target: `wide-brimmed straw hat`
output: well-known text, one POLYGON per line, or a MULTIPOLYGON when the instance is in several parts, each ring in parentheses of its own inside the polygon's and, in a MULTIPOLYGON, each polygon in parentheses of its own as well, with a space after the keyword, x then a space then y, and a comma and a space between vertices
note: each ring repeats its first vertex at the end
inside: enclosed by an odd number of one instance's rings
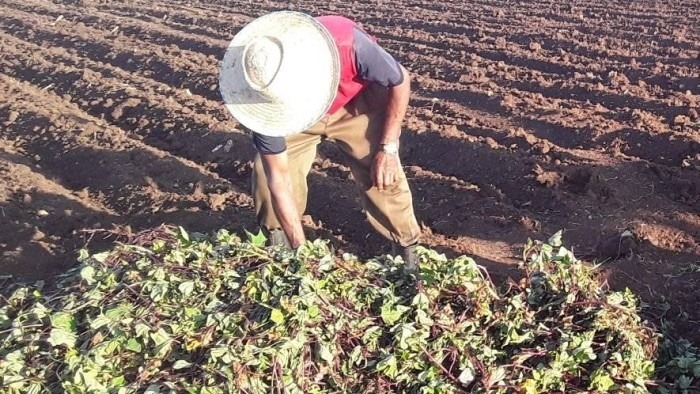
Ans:
POLYGON ((257 133, 270 136, 286 136, 304 131, 317 122, 325 115, 335 98, 337 92, 340 74, 340 63, 337 47, 329 32, 314 18, 303 13, 288 11, 280 11, 267 14, 254 20, 247 25, 232 39, 223 59, 220 72, 220 90, 227 108, 242 125, 257 133))

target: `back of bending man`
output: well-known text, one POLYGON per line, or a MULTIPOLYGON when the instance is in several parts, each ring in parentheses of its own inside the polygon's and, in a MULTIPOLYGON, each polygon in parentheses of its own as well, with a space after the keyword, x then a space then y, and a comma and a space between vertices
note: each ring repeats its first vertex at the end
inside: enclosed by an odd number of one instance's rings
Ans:
POLYGON ((411 192, 399 158, 398 150, 402 124, 408 106, 411 90, 409 73, 370 36, 351 20, 341 16, 323 16, 315 18, 327 31, 337 47, 340 73, 337 92, 329 108, 320 120, 302 132, 285 136, 272 136, 253 131, 253 142, 257 152, 254 164, 252 186, 258 223, 268 235, 272 245, 286 245, 294 248, 306 241, 300 219, 307 205, 307 177, 317 153, 317 146, 324 138, 335 141, 344 155, 360 193, 363 207, 372 226, 392 244, 392 253, 402 256, 408 269, 416 269, 415 247, 419 240, 420 228, 414 214, 411 192))

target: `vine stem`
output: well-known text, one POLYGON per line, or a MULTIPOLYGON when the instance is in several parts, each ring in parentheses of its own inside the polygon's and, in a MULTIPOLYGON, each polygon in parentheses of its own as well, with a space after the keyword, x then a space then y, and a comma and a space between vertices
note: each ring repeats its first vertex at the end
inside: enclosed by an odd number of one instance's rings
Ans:
POLYGON ((461 382, 449 371, 431 355, 423 345, 419 345, 421 349, 424 353, 430 360, 433 364, 441 369, 456 385, 461 386, 461 382))

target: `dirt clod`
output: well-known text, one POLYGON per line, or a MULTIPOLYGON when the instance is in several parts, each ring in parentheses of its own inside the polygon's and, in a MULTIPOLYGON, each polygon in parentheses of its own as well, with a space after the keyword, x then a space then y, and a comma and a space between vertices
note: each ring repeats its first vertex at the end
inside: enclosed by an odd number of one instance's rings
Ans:
POLYGON ((674 118, 674 125, 681 126, 690 123, 690 119, 688 116, 680 115, 679 115, 674 118))
POLYGON ((596 248, 598 257, 602 260, 616 260, 625 257, 631 257, 637 247, 637 243, 634 236, 630 234, 624 234, 612 236, 600 241, 596 248))
POLYGON ((7 119, 8 123, 14 123, 17 119, 19 116, 19 112, 15 111, 11 111, 8 116, 7 119))
POLYGON ((700 118, 697 111, 693 108, 691 108, 688 112, 688 118, 693 121, 698 121, 700 118))

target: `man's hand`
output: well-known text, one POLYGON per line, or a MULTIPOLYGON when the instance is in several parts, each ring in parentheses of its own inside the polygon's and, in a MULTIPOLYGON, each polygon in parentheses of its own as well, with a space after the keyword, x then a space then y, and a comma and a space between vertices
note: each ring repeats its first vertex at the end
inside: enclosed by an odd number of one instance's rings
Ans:
POLYGON ((374 158, 371 170, 371 178, 374 186, 378 188, 381 191, 395 184, 399 180, 400 168, 400 162, 398 156, 395 154, 387 153, 383 151, 378 151, 374 158))

